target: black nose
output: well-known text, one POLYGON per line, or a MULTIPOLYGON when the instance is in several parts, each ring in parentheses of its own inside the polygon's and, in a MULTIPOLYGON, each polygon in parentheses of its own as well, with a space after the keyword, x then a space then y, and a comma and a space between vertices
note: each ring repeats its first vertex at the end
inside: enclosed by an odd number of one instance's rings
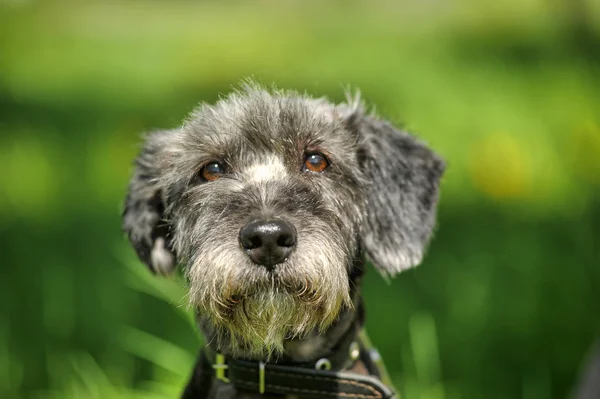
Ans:
POLYGON ((288 257, 296 243, 296 231, 294 226, 287 222, 280 220, 270 220, 268 221, 254 221, 243 227, 240 231, 240 241, 242 246, 252 261, 257 264, 270 268, 275 265, 282 262, 288 257))

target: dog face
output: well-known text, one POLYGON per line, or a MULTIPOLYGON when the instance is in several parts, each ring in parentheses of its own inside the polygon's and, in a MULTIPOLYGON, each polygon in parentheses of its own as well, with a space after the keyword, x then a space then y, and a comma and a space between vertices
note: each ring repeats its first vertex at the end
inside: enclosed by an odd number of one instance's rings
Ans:
POLYGON ((132 180, 124 214, 124 227, 141 258, 157 273, 168 274, 178 262, 183 263, 190 286, 190 303, 198 308, 203 327, 216 339, 218 348, 225 353, 253 358, 264 358, 282 351, 284 340, 301 337, 315 330, 323 331, 333 322, 343 307, 351 307, 349 274, 353 264, 365 251, 383 273, 394 274, 419 262, 433 226, 439 179, 444 165, 431 151, 408 135, 396 130, 386 123, 364 115, 358 104, 337 106, 293 93, 271 93, 256 87, 247 87, 243 92, 235 93, 213 106, 202 105, 180 129, 153 133, 147 139, 132 180))

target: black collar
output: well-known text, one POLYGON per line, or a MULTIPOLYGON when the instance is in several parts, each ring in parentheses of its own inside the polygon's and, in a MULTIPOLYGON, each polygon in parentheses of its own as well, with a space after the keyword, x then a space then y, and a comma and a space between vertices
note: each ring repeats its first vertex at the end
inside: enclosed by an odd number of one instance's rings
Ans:
POLYGON ((259 361, 251 361, 229 358, 208 348, 203 351, 206 359, 213 369, 215 378, 225 383, 230 384, 241 390, 264 394, 296 395, 303 398, 322 399, 394 399, 394 392, 381 381, 374 350, 366 347, 360 338, 354 336, 355 339, 333 351, 330 357, 322 358, 314 362, 298 363, 266 363, 259 361), (372 375, 367 376, 348 371, 357 360, 362 361, 367 371, 372 375))

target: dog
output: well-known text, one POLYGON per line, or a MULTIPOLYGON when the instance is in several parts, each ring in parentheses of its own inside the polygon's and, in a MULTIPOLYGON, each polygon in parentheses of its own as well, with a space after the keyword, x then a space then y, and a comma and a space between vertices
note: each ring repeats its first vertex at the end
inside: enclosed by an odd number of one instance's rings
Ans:
POLYGON ((179 128, 149 133, 136 163, 123 214, 123 227, 141 260, 156 274, 167 275, 182 263, 189 286, 189 303, 197 312, 198 325, 208 344, 201 352, 182 398, 391 398, 395 394, 384 380, 375 351, 369 346, 363 332, 364 313, 360 289, 366 261, 370 261, 384 276, 392 276, 421 262, 435 223, 439 185, 445 166, 441 158, 413 136, 366 112, 358 94, 340 105, 291 91, 266 89, 250 81, 213 105, 201 104, 179 128))

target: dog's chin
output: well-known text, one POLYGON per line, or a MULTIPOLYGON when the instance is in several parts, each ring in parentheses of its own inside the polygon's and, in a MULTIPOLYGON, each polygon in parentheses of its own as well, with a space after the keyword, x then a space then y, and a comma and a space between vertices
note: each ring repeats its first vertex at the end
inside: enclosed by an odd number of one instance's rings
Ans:
POLYGON ((198 309, 203 329, 210 346, 230 356, 253 359, 272 359, 283 353, 285 340, 301 339, 314 331, 323 332, 335 321, 343 308, 351 306, 349 281, 345 253, 341 248, 329 256, 316 250, 310 254, 300 251, 272 271, 252 264, 246 256, 240 257, 239 251, 211 251, 197 257, 188 269, 187 276, 190 282, 189 303, 198 309))
POLYGON ((345 306, 351 306, 347 291, 337 293, 316 291, 291 293, 283 290, 266 290, 243 296, 231 296, 222 299, 218 312, 200 308, 201 313, 208 317, 212 325, 213 338, 219 351, 231 356, 257 360, 262 359, 272 360, 282 354, 285 341, 291 339, 302 339, 315 330, 322 332, 334 321, 345 306))

